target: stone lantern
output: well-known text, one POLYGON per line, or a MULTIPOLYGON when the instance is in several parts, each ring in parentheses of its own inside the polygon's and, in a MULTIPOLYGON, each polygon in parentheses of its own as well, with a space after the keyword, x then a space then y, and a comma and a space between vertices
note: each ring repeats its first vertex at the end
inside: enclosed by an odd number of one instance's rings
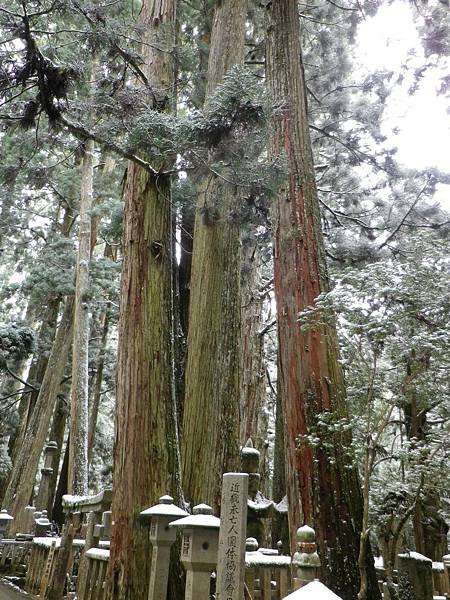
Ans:
POLYGON ((140 520, 145 524, 150 524, 150 540, 153 547, 148 600, 166 600, 167 588, 170 560, 170 550, 172 545, 176 539, 176 530, 169 527, 169 523, 175 519, 189 515, 188 513, 180 508, 173 504, 173 498, 168 495, 160 497, 158 504, 145 510, 140 513, 140 520))
POLYGON ((298 589, 313 581, 317 576, 319 568, 321 564, 317 551, 317 547, 315 541, 315 531, 307 525, 305 525, 297 530, 297 546, 298 550, 294 555, 292 559, 292 564, 294 583, 294 589, 298 589))
POLYGON ((46 516, 43 515, 35 521, 35 531, 36 537, 47 537, 51 535, 52 525, 46 516))
POLYGON ((7 510, 5 509, 4 509, 0 511, 0 539, 3 539, 9 526, 11 522, 14 518, 8 514, 7 510))
POLYGON ((170 527, 182 528, 183 533, 181 561, 187 572, 186 581, 185 600, 209 600, 210 594, 210 584, 211 572, 216 568, 217 560, 220 519, 214 516, 212 508, 204 503, 193 507, 193 514, 171 523, 170 527))

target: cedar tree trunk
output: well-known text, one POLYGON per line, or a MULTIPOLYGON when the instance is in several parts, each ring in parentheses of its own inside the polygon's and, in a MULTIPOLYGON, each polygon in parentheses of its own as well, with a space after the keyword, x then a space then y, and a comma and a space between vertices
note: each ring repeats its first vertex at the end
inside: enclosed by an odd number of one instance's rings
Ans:
MULTIPOLYGON (((220 504, 222 472, 236 470, 239 460, 239 404, 240 290, 240 227, 229 217, 237 202, 235 190, 208 172, 199 185, 195 221, 189 307, 188 355, 186 371, 182 450, 182 467, 184 491, 192 505, 205 501, 217 510, 220 504)), ((213 19, 209 59, 206 98, 212 93, 231 67, 243 61, 246 11, 246 0, 224 0, 217 2, 213 19)))
POLYGON ((78 241, 78 251, 76 269, 75 308, 74 321, 74 334, 72 360, 71 415, 71 431, 69 453, 69 492, 76 495, 86 495, 88 491, 88 355, 89 333, 89 266, 91 254, 91 215, 93 192, 94 142, 90 140, 85 142, 81 176, 80 213, 78 241))
MULTIPOLYGON (((329 444, 312 447, 302 436, 312 433, 318 417, 327 413, 340 418, 346 417, 346 395, 342 372, 339 363, 339 349, 335 324, 314 323, 304 332, 297 319, 300 311, 314 304, 319 294, 328 291, 328 278, 307 115, 305 83, 301 61, 300 26, 297 3, 290 0, 273 0, 267 4, 267 32, 266 65, 268 81, 275 108, 272 126, 271 152, 272 156, 285 155, 288 171, 285 185, 280 188, 273 216, 274 256, 274 275, 279 343, 279 378, 285 428, 286 458, 286 483, 288 496, 291 549, 294 549, 296 529, 305 522, 315 528, 322 565, 321 580, 345 600, 355 599, 359 589, 358 557, 362 515, 362 502, 358 476, 348 455, 350 443, 349 435, 341 432, 327 434, 329 444)), ((380 598, 370 548, 367 554, 368 582, 368 598, 380 598)))
MULTIPOLYGON (((128 166, 125 190, 123 256, 117 376, 117 406, 112 509, 114 525, 112 534, 109 574, 110 599, 147 600, 150 569, 148 530, 139 524, 139 512, 158 502, 158 497, 169 492, 179 503, 180 491, 175 401, 173 383, 172 335, 173 328, 172 307, 171 247, 172 225, 169 175, 151 173, 131 162, 128 166)), ((157 101, 155 108, 168 109, 172 106, 173 80, 172 50, 174 44, 175 0, 145 0, 142 7, 140 26, 144 63, 141 67, 147 76, 157 101)), ((162 172, 165 164, 157 164, 162 172)))

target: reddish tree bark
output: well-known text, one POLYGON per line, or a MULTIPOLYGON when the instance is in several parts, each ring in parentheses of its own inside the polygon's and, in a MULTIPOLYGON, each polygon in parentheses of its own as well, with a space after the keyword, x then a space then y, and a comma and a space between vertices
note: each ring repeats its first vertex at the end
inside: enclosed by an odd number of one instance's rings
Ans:
MULTIPOLYGON (((343 432, 328 433, 319 445, 314 447, 301 437, 313 433, 319 416, 330 413, 337 418, 346 417, 346 392, 339 360, 339 350, 335 323, 323 324, 317 319, 305 330, 300 327, 297 315, 307 307, 313 306, 318 296, 329 289, 328 278, 308 122, 304 75, 301 62, 300 25, 296 2, 289 0, 273 0, 267 4, 267 27, 266 66, 269 85, 275 107, 270 151, 273 156, 285 155, 287 162, 287 179, 280 189, 273 216, 275 293, 276 297, 279 343, 279 376, 285 428, 286 458, 286 483, 288 496, 291 545, 293 550, 296 528, 305 523, 315 527, 322 564, 321 579, 345 600, 356 598, 359 588, 358 554, 362 512, 362 502, 358 476, 348 456, 350 435, 343 432)), ((372 558, 369 551, 367 555, 369 582, 369 598, 380 598, 372 558)))

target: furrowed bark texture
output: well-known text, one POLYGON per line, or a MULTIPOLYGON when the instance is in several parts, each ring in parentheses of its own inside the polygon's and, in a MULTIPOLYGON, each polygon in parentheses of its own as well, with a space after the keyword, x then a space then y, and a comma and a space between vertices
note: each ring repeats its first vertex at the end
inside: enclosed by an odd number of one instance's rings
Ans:
POLYGON ((95 440, 95 436, 100 405, 102 382, 103 384, 103 375, 105 360, 105 356, 106 346, 109 329, 109 312, 107 308, 102 314, 100 318, 101 334, 101 341, 98 359, 96 365, 96 370, 92 384, 92 391, 90 401, 89 427, 88 430, 88 460, 91 461, 95 440))
MULTIPOLYGON (((348 433, 328 433, 329 446, 314 447, 299 440, 299 436, 309 434, 322 413, 334 413, 337 418, 346 416, 346 398, 343 377, 339 363, 339 351, 335 324, 322 325, 315 321, 307 330, 302 330, 298 321, 298 313, 314 303, 319 294, 328 290, 328 279, 308 123, 304 76, 301 63, 300 26, 296 3, 291 0, 273 0, 267 7, 267 35, 266 64, 268 80, 276 109, 274 114, 271 148, 272 155, 286 155, 288 173, 286 184, 280 190, 273 217, 275 287, 279 342, 279 372, 285 429, 286 451, 286 483, 288 496, 291 545, 293 550, 296 529, 305 522, 315 528, 322 564, 321 580, 345 600, 356 598, 359 587, 358 557, 362 512, 362 499, 357 473, 345 456, 350 442, 348 433)), ((380 598, 370 549, 367 554, 368 598, 380 598)))
POLYGON ((18 453, 4 501, 4 506, 10 510, 15 518, 10 529, 11 534, 20 532, 24 525, 24 509, 28 505, 33 489, 40 456, 43 449, 67 360, 69 350, 71 342, 74 310, 74 297, 69 297, 66 302, 61 321, 51 350, 45 375, 41 385, 38 397, 21 447, 18 453))
MULTIPOLYGON (((147 600, 150 562, 150 548, 147 529, 139 524, 139 513, 158 501, 160 495, 170 493, 178 503, 181 495, 179 477, 175 400, 173 386, 172 335, 171 244, 172 231, 169 175, 154 176, 129 162, 125 190, 124 229, 117 385, 117 406, 112 509, 114 525, 112 534, 109 570, 109 597, 122 600, 147 600)), ((158 107, 170 107, 172 103, 173 80, 172 51, 174 38, 175 4, 174 0, 148 0, 143 4, 140 22, 145 64, 143 68, 158 99, 158 107)))
POLYGON ((80 210, 76 275, 74 333, 72 360, 71 415, 71 443, 69 449, 69 492, 76 495, 86 495, 88 491, 88 358, 89 326, 89 265, 91 253, 91 213, 93 194, 93 179, 94 143, 91 139, 85 143, 82 167, 80 203, 80 210))
POLYGON ((266 435, 267 423, 263 413, 264 408, 266 379, 264 367, 264 337, 260 333, 263 323, 262 313, 263 303, 259 288, 261 282, 260 273, 260 254, 259 249, 255 244, 243 243, 241 278, 242 304, 242 337, 241 360, 241 402, 242 412, 240 441, 243 446, 250 437, 256 448, 262 452, 266 435), (260 421, 264 421, 263 427, 260 421))
MULTIPOLYGON (((229 218, 237 200, 236 191, 208 172, 199 185, 195 220, 189 312, 188 353, 185 388, 185 401, 183 418, 182 469, 185 495, 192 505, 205 502, 218 509, 220 502, 222 472, 236 470, 239 458, 239 374, 240 318, 240 227, 229 218)), ((246 0, 226 0, 217 2, 213 19, 206 97, 211 94, 232 66, 242 62, 244 57, 244 33, 246 13, 246 0)))
POLYGON ((57 483, 58 478, 59 466, 61 457, 64 438, 64 434, 68 415, 68 409, 67 404, 63 399, 59 399, 56 406, 49 436, 49 441, 55 441, 57 444, 57 451, 52 457, 52 467, 53 471, 50 480, 47 509, 48 517, 52 521, 53 506, 57 483))

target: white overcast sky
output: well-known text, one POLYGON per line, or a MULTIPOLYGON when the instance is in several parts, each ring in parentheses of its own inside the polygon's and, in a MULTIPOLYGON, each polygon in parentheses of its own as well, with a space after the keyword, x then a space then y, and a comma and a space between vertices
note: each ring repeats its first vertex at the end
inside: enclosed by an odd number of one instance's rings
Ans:
MULTIPOLYGON (((428 70, 415 94, 411 96, 406 91, 411 84, 413 70, 423 62, 423 50, 413 21, 411 4, 404 2, 396 1, 389 5, 382 6, 374 17, 368 19, 359 27, 357 55, 364 69, 370 71, 381 69, 391 70, 405 75, 404 83, 398 87, 389 99, 384 113, 383 132, 398 148, 397 159, 406 166, 413 168, 436 167, 443 172, 450 172, 450 125, 448 97, 436 94, 443 76, 448 75, 450 67, 448 60, 438 68, 428 70), (394 136, 392 132, 394 127, 398 128, 398 134, 394 136), (412 68, 410 75, 405 65, 412 68)), ((450 186, 443 186, 438 187, 437 198, 445 206, 450 207, 450 186)))

